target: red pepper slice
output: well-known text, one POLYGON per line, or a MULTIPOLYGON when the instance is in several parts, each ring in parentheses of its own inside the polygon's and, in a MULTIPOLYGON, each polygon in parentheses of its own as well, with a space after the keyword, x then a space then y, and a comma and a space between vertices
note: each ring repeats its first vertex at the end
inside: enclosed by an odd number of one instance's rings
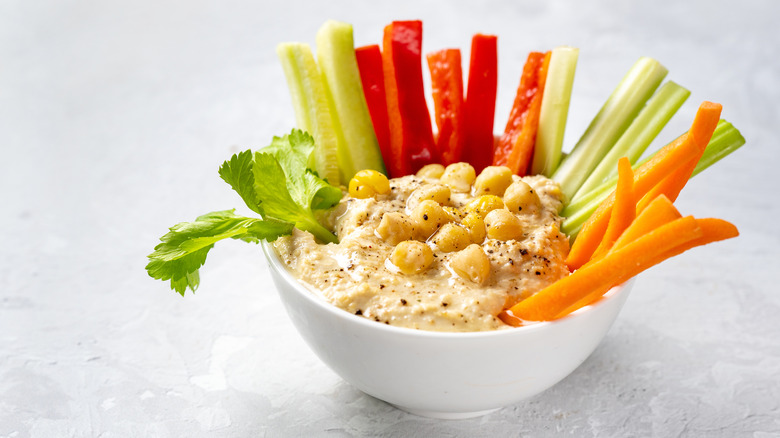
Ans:
POLYGON ((437 150, 444 166, 461 161, 464 143, 463 128, 463 80, 460 49, 446 49, 427 54, 427 59, 431 75, 432 95, 434 103, 434 111, 438 132, 436 140, 437 150))
POLYGON ((492 164, 494 152, 494 139, 493 128, 496 102, 498 69, 497 62, 497 36, 491 35, 475 34, 472 40, 467 90, 463 111, 465 145, 462 159, 470 163, 478 173, 487 166, 492 164))
POLYGON ((364 94, 383 159, 385 163, 389 163, 392 156, 385 89, 382 55, 379 45, 370 45, 356 48, 356 56, 364 94))
POLYGON ((395 21, 384 28, 383 49, 382 55, 384 71, 385 89, 387 102, 392 158, 385 163, 391 177, 397 177, 413 173, 426 164, 438 162, 439 158, 437 154, 433 137, 430 114, 426 104, 422 72, 422 21, 395 21))
POLYGON ((532 160, 544 87, 551 53, 531 52, 528 56, 521 78, 514 104, 509 117, 504 134, 500 138, 494 154, 493 164, 507 166, 516 174, 522 176, 526 175, 532 160))

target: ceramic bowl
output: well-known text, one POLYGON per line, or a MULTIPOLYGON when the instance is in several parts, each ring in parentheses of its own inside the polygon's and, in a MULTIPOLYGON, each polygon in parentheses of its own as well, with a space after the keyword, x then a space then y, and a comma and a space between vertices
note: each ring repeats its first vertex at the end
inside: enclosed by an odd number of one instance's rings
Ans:
POLYGON ((618 314, 629 293, 631 282, 614 288, 595 304, 582 308, 562 319, 516 328, 488 332, 446 333, 400 328, 378 323, 349 313, 333 306, 298 282, 285 267, 271 244, 263 243, 263 250, 269 263, 271 274, 287 312, 303 338, 320 359, 344 380, 367 394, 414 414, 430 417, 452 419, 479 416, 538 394, 554 385, 575 370, 594 350, 605 335, 618 314))

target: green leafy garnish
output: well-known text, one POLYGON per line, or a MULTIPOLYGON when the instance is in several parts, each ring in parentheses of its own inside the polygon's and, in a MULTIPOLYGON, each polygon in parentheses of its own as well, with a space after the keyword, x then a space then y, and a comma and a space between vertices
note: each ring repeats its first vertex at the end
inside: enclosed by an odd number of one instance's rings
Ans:
POLYGON ((199 269, 205 262, 208 251, 219 241, 230 238, 256 243, 262 240, 272 241, 283 235, 289 235, 294 227, 311 232, 316 238, 326 242, 337 242, 336 236, 316 220, 315 212, 333 207, 340 200, 342 193, 340 189, 330 185, 308 167, 314 144, 313 138, 303 131, 294 130, 287 136, 273 138, 271 145, 257 152, 247 150, 234 155, 219 168, 219 176, 241 196, 249 209, 262 216, 255 218, 236 215, 233 210, 217 211, 200 216, 193 222, 182 222, 170 228, 150 255, 146 269, 151 277, 165 281, 170 280, 172 289, 183 295, 188 288, 194 292, 199 284, 199 269))

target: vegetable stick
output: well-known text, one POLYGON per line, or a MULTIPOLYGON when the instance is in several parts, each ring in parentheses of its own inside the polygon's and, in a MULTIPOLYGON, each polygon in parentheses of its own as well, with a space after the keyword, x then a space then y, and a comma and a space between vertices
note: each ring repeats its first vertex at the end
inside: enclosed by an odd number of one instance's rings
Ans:
POLYGON ((348 181, 360 170, 371 169, 385 173, 384 164, 362 87, 355 51, 352 25, 329 19, 319 30, 316 35, 316 47, 318 64, 323 75, 335 133, 339 140, 338 157, 342 181, 348 181))
MULTIPOLYGON (((612 252, 620 248, 659 227, 682 217, 670 200, 663 195, 661 195, 647 206, 649 207, 636 216, 636 217, 615 242, 609 252, 612 252)), ((557 315, 556 319, 564 316, 580 308, 591 304, 600 299, 612 286, 608 286, 596 290, 567 308, 557 315)), ((595 256, 583 266, 592 264, 601 257, 595 256)))
POLYGON ((580 300, 590 295, 593 291, 620 284, 663 260, 659 256, 667 253, 687 242, 701 237, 703 233, 696 220, 690 215, 664 225, 619 249, 563 278, 498 315, 505 323, 513 325, 523 321, 543 321, 553 319, 563 311, 580 300))
POLYGON ((477 34, 472 39, 467 89, 464 101, 464 126, 465 143, 463 159, 471 164, 477 173, 481 172, 484 168, 492 163, 494 147, 494 135, 493 131, 497 90, 497 36, 477 34))
POLYGON ((682 217, 669 198, 662 194, 655 198, 645 209, 638 213, 635 219, 617 240, 613 246, 613 250, 621 247, 635 240, 645 234, 662 225, 682 217))
MULTIPOLYGON (((641 211, 654 199, 660 194, 664 194, 673 202, 677 199, 678 195, 689 180, 698 163, 705 151, 709 138, 706 142, 696 141, 700 148, 699 154, 671 173, 650 190, 637 205, 637 211, 641 211)), ((699 110, 717 112, 719 117, 723 107, 719 104, 705 102, 699 110)), ((714 133, 715 127, 705 126, 699 129, 692 129, 692 131, 702 133, 711 129, 714 133)), ((714 122, 708 118, 700 118, 699 120, 707 120, 706 124, 714 122)))
POLYGON ((633 172, 628 157, 623 157, 618 162, 618 172, 619 178, 615 194, 615 204, 612 210, 608 225, 601 242, 594 252, 592 258, 598 258, 605 254, 611 249, 615 242, 636 217, 636 202, 633 192, 633 172))
POLYGON ((504 132, 500 139, 494 154, 493 164, 507 166, 515 173, 522 176, 526 175, 532 160, 544 88, 551 53, 531 52, 528 57, 525 65, 512 110, 504 132))
POLYGON ((642 57, 634 64, 615 89, 599 111, 570 153, 560 164, 552 178, 560 183, 562 193, 570 200, 574 198, 580 187, 593 170, 620 138, 660 84, 667 73, 667 69, 654 59, 642 57))
POLYGON ((463 131, 463 81, 460 49, 446 49, 427 54, 427 59, 431 76, 432 95, 434 103, 434 111, 438 132, 436 140, 437 151, 444 166, 460 161, 463 153, 464 138, 463 131))
POLYGON ((739 232, 736 226, 727 221, 717 218, 700 218, 696 220, 702 232, 702 236, 682 244, 658 256, 659 262, 677 255, 692 248, 714 242, 720 241, 739 236, 739 232))
POLYGON ((531 168, 531 174, 539 174, 550 177, 556 169, 561 159, 563 139, 567 120, 579 49, 571 47, 557 47, 551 51, 550 61, 546 78, 545 91, 542 98, 538 127, 531 168))
MULTIPOLYGON (((584 223, 593 213, 614 188, 617 181, 617 174, 584 196, 572 201, 564 208, 561 214, 565 219, 560 229, 572 239, 576 238, 584 223)), ((691 176, 695 176, 745 144, 745 139, 741 134, 731 123, 721 119, 705 151, 691 176)), ((653 156, 651 156, 631 166, 636 170, 653 156)))
MULTIPOLYGON (((576 238, 567 257, 567 264, 571 270, 575 270, 587 262, 600 243, 606 230, 615 198, 614 190, 599 206, 598 208, 585 223, 576 238)), ((662 149, 649 161, 635 172, 634 187, 635 197, 642 197, 649 188, 641 189, 652 184, 648 183, 640 185, 640 175, 648 175, 648 172, 639 173, 643 166, 655 168, 655 172, 649 173, 653 178, 652 185, 663 178, 667 173, 673 170, 683 162, 694 156, 697 151, 690 142, 686 141, 687 133, 682 136, 662 149)))
POLYGON ((362 87, 371 118, 375 134, 385 163, 391 163, 391 155, 389 133, 389 122, 388 118, 381 50, 378 45, 370 45, 357 48, 355 53, 361 78, 362 87))
POLYGON ((422 21, 396 21, 385 27, 382 53, 386 96, 387 100, 392 158, 391 163, 385 163, 390 171, 390 176, 394 178, 414 173, 425 164, 438 162, 432 129, 430 113, 428 111, 423 83, 421 50, 422 46, 422 21))
MULTIPOLYGON (((654 265, 680 254, 695 247, 739 236, 737 228, 732 224, 724 220, 715 218, 695 219, 702 232, 702 236, 681 244, 657 256, 657 261, 649 262, 654 265)), ((595 290, 582 299, 560 312, 555 318, 556 319, 563 317, 575 311, 584 306, 592 304, 599 300, 613 286, 605 286, 595 290)), ((617 249, 634 240, 627 239, 627 242, 616 242, 615 247, 617 249)), ((668 199, 661 195, 658 199, 668 199)), ((652 209, 653 202, 647 207, 652 209)), ((664 219, 669 219, 667 215, 664 219)))
POLYGON ((656 91, 615 144, 586 179, 572 198, 572 202, 594 189, 611 176, 616 175, 617 161, 624 156, 628 157, 632 165, 637 161, 649 145, 666 125, 688 97, 691 92, 669 80, 656 91))
POLYGON ((308 132, 314 137, 316 145, 313 154, 314 168, 320 177, 337 186, 340 182, 340 175, 338 154, 339 140, 333 128, 333 120, 326 91, 326 84, 309 45, 302 43, 282 43, 277 46, 277 53, 283 68, 293 102, 296 118, 296 123, 298 128, 308 132))
MULTIPOLYGON (((665 177, 689 160, 699 156, 701 149, 705 148, 719 120, 721 105, 705 102, 700 105, 690 130, 673 142, 661 149, 650 159, 636 170, 634 182, 635 196, 640 199, 665 177)), ((608 223, 615 197, 614 191, 610 196, 606 198, 584 225, 573 244, 567 260, 567 264, 571 270, 577 269, 588 261, 602 239, 608 223)))

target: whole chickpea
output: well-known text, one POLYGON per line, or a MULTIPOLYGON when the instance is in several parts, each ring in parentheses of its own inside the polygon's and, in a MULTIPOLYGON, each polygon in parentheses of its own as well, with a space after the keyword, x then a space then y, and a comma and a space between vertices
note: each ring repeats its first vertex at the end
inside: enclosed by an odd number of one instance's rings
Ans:
POLYGON ((451 164, 446 167, 442 176, 441 177, 441 182, 449 186, 454 192, 466 193, 470 192, 472 185, 477 177, 474 168, 468 163, 461 162, 451 164))
POLYGON ((509 210, 514 213, 532 213, 538 210, 541 204, 540 199, 531 186, 521 180, 519 180, 512 183, 506 190, 504 194, 504 203, 509 210))
POLYGON ((487 230, 487 234, 489 238, 505 241, 521 238, 523 233, 523 227, 520 219, 507 209, 499 209, 489 212, 485 218, 485 223, 487 230))
POLYGON ((413 240, 408 240, 399 243, 394 249, 391 255, 390 261, 403 273, 409 275, 413 275, 426 271, 433 261, 433 253, 430 247, 424 243, 413 240))
POLYGON ((459 277, 477 284, 484 284, 490 276, 490 262, 487 256, 479 245, 472 244, 461 251, 454 254, 450 260, 450 267, 459 277))
POLYGON ((476 178, 474 185, 474 195, 491 195, 502 196, 507 188, 512 182, 512 172, 507 166, 487 166, 476 178))

